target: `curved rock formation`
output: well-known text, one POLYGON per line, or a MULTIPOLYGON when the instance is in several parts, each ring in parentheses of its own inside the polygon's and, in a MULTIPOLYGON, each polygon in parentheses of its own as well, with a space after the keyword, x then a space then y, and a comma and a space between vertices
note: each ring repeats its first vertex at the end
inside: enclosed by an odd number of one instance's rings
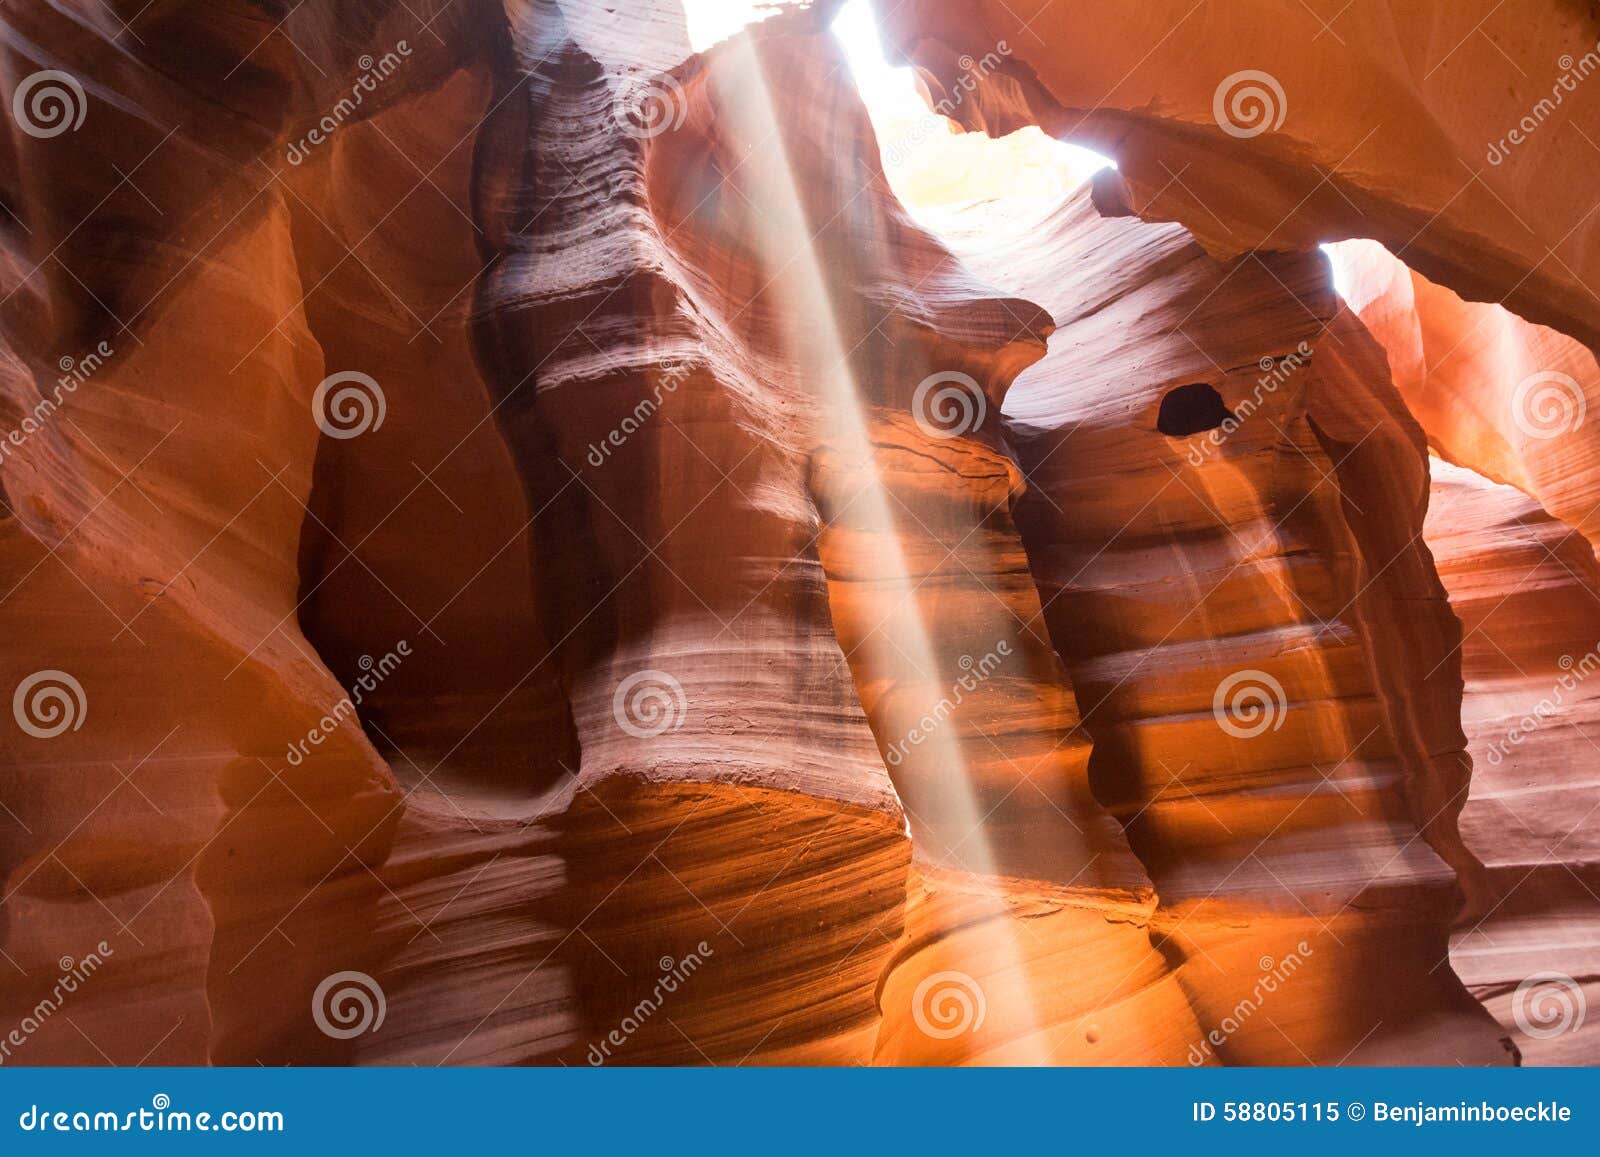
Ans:
POLYGON ((1585 421, 1589 397, 1600 381, 1593 354, 1561 333, 1525 322, 1498 306, 1469 303, 1411 271, 1375 242, 1349 242, 1331 253, 1352 304, 1384 345, 1398 385, 1440 457, 1433 460, 1433 499, 1424 533, 1464 629, 1461 658, 1466 687, 1462 716, 1475 769, 1470 801, 1462 815, 1463 837, 1487 868, 1485 906, 1459 929, 1451 954, 1456 968, 1513 1035, 1527 1063, 1572 1063, 1590 1059, 1583 1014, 1597 969, 1594 932, 1595 851, 1586 834, 1600 801, 1592 781, 1591 690, 1584 684, 1595 667, 1595 579, 1592 429, 1585 421))
MULTIPOLYGON (((1574 95, 1503 167, 1451 189, 1451 155, 1531 89, 1461 94, 1494 32, 1383 5, 1342 15, 1277 77, 1290 103, 1281 131, 1239 137, 1207 119, 1216 80, 1305 16, 1207 4, 1187 15, 1135 4, 1117 33, 1081 5, 908 3, 884 20, 957 122, 997 131, 1032 122, 1114 152, 1116 172, 1028 217, 1007 204, 914 218, 887 183, 876 136, 819 4, 693 53, 674 2, 565 0, 164 5, 130 15, 27 0, 0 15, 6 125, 0 177, 0 609, 12 710, 0 747, 0 1061, 36 1064, 1493 1064, 1591 1061, 1592 1036, 1529 1020, 1529 978, 1559 972, 1577 1021, 1593 985, 1593 841, 1561 825, 1593 802, 1587 686, 1545 712, 1523 700, 1596 661, 1587 427, 1548 440, 1506 417, 1523 372, 1559 372, 1579 413, 1595 387, 1592 231, 1564 174, 1595 97, 1574 95), (1314 241, 1372 235, 1467 296, 1496 296, 1551 329, 1463 301, 1372 248, 1345 308, 1314 241)), ((1527 57, 1587 33, 1578 15, 1530 24, 1527 57)))
POLYGON ((1491 905, 1460 929, 1450 950, 1453 967, 1511 1033, 1527 1065, 1590 1063, 1595 1029, 1576 1014, 1595 994, 1600 937, 1594 896, 1600 885, 1592 820, 1600 805, 1600 783, 1592 772, 1598 689, 1589 681, 1600 665, 1600 571, 1585 539, 1515 490, 1436 460, 1426 538, 1465 630, 1462 664, 1466 682, 1462 716, 1475 768, 1471 797, 1461 816, 1462 837, 1485 864, 1491 905), (1543 974, 1551 984, 1527 983, 1543 974))
POLYGON ((1505 1054, 1452 977, 1434 971, 1444 953, 1456 868, 1469 888, 1477 868, 1453 825, 1466 784, 1452 648, 1459 634, 1419 538, 1427 486, 1419 435, 1388 380, 1380 350, 1332 299, 1318 254, 1213 261, 1183 230, 1100 213, 1116 192, 1105 179, 1040 220, 1005 226, 979 217, 963 234, 962 256, 999 282, 1049 305, 1058 325, 1047 357, 1020 377, 1006 404, 1020 465, 1033 484, 1018 514, 1054 643, 1068 664, 1094 747, 1096 793, 1124 822, 1162 897, 1161 932, 1184 964, 1180 975, 1204 1026, 1239 1022, 1199 1048, 1235 1063, 1293 1063, 1403 1057, 1481 1063, 1505 1054), (1234 1010, 1255 991, 1262 1015, 1246 1019, 1234 1010), (1345 1014, 1329 1025, 1316 1010, 1336 1000, 1345 1014))
POLYGON ((1115 9, 1076 0, 873 0, 887 37, 921 72, 937 104, 962 125, 999 134, 1030 124, 1117 158, 1131 201, 1142 217, 1179 221, 1219 258, 1256 248, 1297 249, 1347 237, 1376 237, 1427 275, 1472 299, 1501 302, 1522 316, 1558 328, 1592 347, 1600 344, 1591 286, 1600 274, 1600 225, 1590 179, 1600 146, 1600 87, 1585 83, 1600 67, 1600 14, 1583 6, 1374 2, 1328 10, 1256 0, 1141 0, 1115 9))

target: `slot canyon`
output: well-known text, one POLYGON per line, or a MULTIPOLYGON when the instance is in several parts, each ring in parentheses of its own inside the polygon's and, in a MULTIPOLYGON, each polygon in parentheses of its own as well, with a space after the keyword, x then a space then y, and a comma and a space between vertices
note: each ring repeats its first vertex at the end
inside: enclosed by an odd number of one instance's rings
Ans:
POLYGON ((725 0, 11 0, 0 13, 0 694, 0 1063, 20 1065, 1596 1065, 1600 1058, 1600 718, 1600 5, 1586 0, 833 0, 771 5, 725 0))

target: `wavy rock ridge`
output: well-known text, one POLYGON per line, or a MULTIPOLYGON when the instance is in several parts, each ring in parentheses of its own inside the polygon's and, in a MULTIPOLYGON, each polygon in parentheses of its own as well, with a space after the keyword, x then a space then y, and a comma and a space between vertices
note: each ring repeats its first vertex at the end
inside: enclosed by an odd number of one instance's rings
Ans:
MULTIPOLYGON (((1516 432, 1513 368, 1559 370, 1581 409, 1596 378, 1585 230, 1570 262, 1534 263, 1546 238, 1490 237, 1496 206, 1554 220, 1573 208, 1541 183, 1445 197, 1446 147, 1505 110, 1453 101, 1455 64, 1411 87, 1371 158, 1293 202, 1360 121, 1320 111, 1256 146, 1197 121, 1199 75, 1174 66, 1161 101, 1128 89, 1080 115, 1083 51, 1109 71, 1160 22, 1149 4, 1113 39, 1075 4, 1016 6, 1048 35, 1032 38, 997 6, 910 2, 884 23, 940 96, 965 55, 1006 39, 1003 65, 965 92, 957 121, 999 131, 1030 122, 1107 147, 1123 168, 1026 216, 1004 204, 915 219, 895 196, 824 6, 785 13, 697 54, 672 3, 306 4, 285 15, 246 2, 81 19, 45 2, 7 8, 0 325, 0 600, 14 717, 0 741, 0 1021, 19 1025, 0 1059, 33 1064, 1207 1064, 1588 1062, 1594 1036, 1530 1019, 1528 978, 1552 972, 1575 1022, 1594 986, 1594 842, 1569 825, 1594 794, 1581 678, 1547 712, 1530 702, 1596 647, 1586 429, 1562 441, 1516 432), (1312 242, 1352 234, 1403 243, 1432 214, 1406 259, 1465 295, 1495 295, 1541 325, 1460 298, 1365 244, 1347 308, 1312 242), (51 68, 74 77, 82 125, 42 129, 24 86, 51 68), (1392 178, 1404 145, 1421 142, 1412 186, 1392 178)), ((1295 110, 1340 62, 1426 58, 1449 29, 1363 11, 1284 85, 1295 110)), ((1209 62, 1255 25, 1245 10, 1203 20, 1209 62)), ((1541 141, 1519 164, 1569 165, 1568 145, 1541 141)))

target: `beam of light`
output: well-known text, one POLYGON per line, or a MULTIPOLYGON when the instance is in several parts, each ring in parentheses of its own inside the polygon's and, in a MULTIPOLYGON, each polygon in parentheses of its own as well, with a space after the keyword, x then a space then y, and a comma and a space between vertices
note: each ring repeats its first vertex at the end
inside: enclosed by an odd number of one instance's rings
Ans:
POLYGON ((682 0, 691 47, 697 51, 704 51, 720 41, 730 38, 744 28, 773 14, 775 9, 770 0, 682 0))
POLYGON ((1342 301, 1349 304, 1351 300, 1351 292, 1353 288, 1353 273, 1350 260, 1344 251, 1336 244, 1326 243, 1318 246, 1329 262, 1333 289, 1342 301))
MULTIPOLYGON (((996 140, 979 133, 960 133, 947 119, 930 110, 911 67, 893 67, 886 61, 870 0, 848 0, 831 26, 841 45, 879 141, 886 176, 899 199, 924 225, 938 229, 942 210, 982 200, 1012 205, 1019 214, 1031 213, 1041 203, 1053 203, 1114 161, 1083 147, 1055 141, 1033 126, 996 140)), ((697 51, 705 49, 773 13, 772 5, 761 0, 683 0, 691 44, 697 51)))
MULTIPOLYGON (((741 183, 745 183, 760 222, 755 239, 782 305, 791 349, 799 362, 803 381, 818 393, 821 441, 839 451, 842 461, 861 464, 851 476, 850 526, 867 530, 861 539, 878 547, 872 574, 894 608, 869 636, 875 676, 906 688, 935 687, 943 670, 923 618, 886 489, 877 472, 868 409, 851 369, 851 364, 769 88, 759 57, 748 40, 725 46, 716 79, 719 107, 732 124, 732 139, 757 142, 757 154, 742 166, 741 183)), ((996 861, 975 787, 954 727, 935 729, 921 749, 922 767, 938 769, 939 810, 961 831, 940 833, 947 839, 968 833, 960 860, 978 888, 993 891, 993 910, 1005 914, 1006 897, 993 888, 996 861)), ((1020 1023, 1007 1024, 1010 1047, 1030 1049, 1026 1062, 1044 1061, 1032 995, 1013 919, 991 921, 995 943, 986 946, 1001 963, 984 971, 1018 984, 1027 1012, 1020 1023)), ((893 712, 880 726, 898 727, 909 710, 893 712)))
POLYGON ((879 140, 886 175, 903 205, 926 224, 937 224, 933 211, 979 201, 1012 202, 1020 213, 1042 202, 1053 203, 1114 162, 1085 148, 1054 140, 1033 126, 999 139, 957 131, 948 119, 930 110, 911 67, 891 67, 885 58, 873 11, 868 0, 852 0, 843 6, 832 27, 842 46, 879 140))

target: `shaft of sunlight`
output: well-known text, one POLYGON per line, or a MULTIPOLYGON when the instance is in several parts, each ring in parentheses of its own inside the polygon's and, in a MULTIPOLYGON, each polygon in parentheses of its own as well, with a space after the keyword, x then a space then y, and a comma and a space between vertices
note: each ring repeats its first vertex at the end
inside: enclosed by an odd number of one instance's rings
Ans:
MULTIPOLYGON (((821 394, 822 435, 847 462, 860 463, 860 489, 850 503, 851 524, 867 528, 867 539, 881 545, 872 567, 875 580, 887 584, 892 611, 872 634, 882 636, 872 654, 903 687, 930 681, 941 668, 922 616, 885 487, 877 473, 867 408, 855 378, 774 105, 772 94, 756 51, 746 42, 730 46, 727 94, 719 104, 738 125, 738 139, 762 143, 746 166, 761 224, 757 242, 782 303, 792 347, 801 357, 804 377, 821 394)), ((941 729, 930 736, 929 764, 938 768, 942 811, 959 819, 956 825, 970 834, 966 856, 980 886, 996 875, 994 855, 968 765, 952 729, 941 729)), ((1004 972, 1022 975, 1022 958, 1012 921, 995 921, 995 950, 1004 961, 1004 972)), ((1022 1025, 1022 1038, 1036 1038, 1037 1025, 1022 1025)))
MULTIPOLYGON (((932 110, 911 67, 892 67, 886 58, 871 4, 866 0, 848 0, 832 24, 877 135, 886 176, 904 206, 927 225, 937 228, 938 211, 981 200, 1014 205, 1020 213, 1040 204, 1057 200, 1115 162, 1091 150, 1052 139, 1037 128, 1029 127, 1000 139, 958 131, 950 120, 932 110)), ((760 0, 683 0, 691 44, 701 51, 773 13, 773 6, 760 0)))

